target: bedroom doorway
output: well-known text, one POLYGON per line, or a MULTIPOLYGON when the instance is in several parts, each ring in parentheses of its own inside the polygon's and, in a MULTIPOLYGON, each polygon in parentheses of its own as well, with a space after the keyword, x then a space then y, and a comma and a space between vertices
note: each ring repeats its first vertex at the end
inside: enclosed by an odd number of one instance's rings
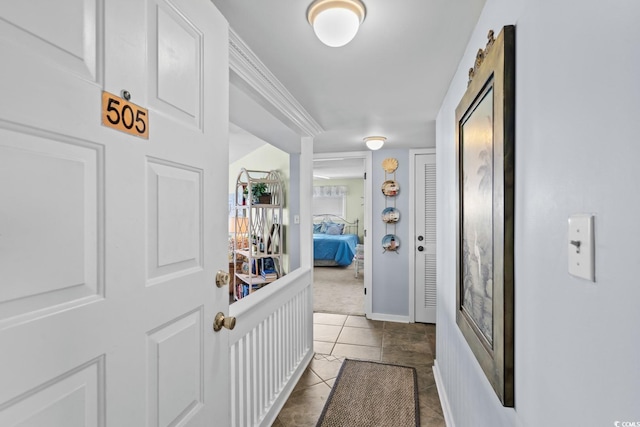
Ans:
POLYGON ((370 302, 370 274, 366 274, 366 234, 368 215, 367 203, 371 199, 365 178, 371 162, 371 155, 367 151, 353 153, 318 153, 314 155, 313 182, 313 204, 312 208, 314 228, 314 312, 318 312, 360 315, 369 315, 370 302))

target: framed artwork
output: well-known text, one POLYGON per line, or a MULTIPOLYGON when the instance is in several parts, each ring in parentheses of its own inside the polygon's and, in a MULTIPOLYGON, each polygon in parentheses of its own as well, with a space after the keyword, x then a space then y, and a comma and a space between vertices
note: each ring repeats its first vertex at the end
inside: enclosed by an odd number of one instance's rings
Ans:
POLYGON ((514 208, 515 120, 515 26, 505 26, 495 40, 491 30, 486 48, 478 51, 474 67, 470 70, 468 87, 456 110, 456 136, 458 195, 457 282, 456 321, 466 340, 503 405, 512 407, 514 403, 514 208))

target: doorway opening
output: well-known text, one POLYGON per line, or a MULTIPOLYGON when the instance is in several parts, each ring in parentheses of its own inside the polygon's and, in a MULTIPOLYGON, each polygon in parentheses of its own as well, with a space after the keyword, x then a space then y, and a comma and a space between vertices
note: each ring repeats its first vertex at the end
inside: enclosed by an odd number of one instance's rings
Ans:
MULTIPOLYGON (((290 244, 284 240, 278 247, 278 256, 266 257, 267 249, 277 229, 282 227, 284 237, 291 233, 284 233, 289 223, 289 215, 292 203, 298 200, 292 200, 290 188, 290 179, 292 171, 290 154, 250 133, 242 128, 230 122, 229 127, 229 146, 228 215, 229 233, 228 237, 229 285, 229 303, 232 304, 243 297, 251 294, 286 274, 292 269, 299 268, 299 261, 290 259, 290 244), (245 200, 250 195, 238 193, 238 176, 241 170, 249 170, 254 177, 264 178, 266 173, 273 170, 280 179, 281 192, 287 196, 278 201, 279 207, 276 211, 270 200, 267 207, 251 208, 245 200), (274 257, 278 266, 277 274, 269 280, 260 280, 264 270, 258 267, 264 264, 264 259, 273 261, 274 257), (256 253, 247 258, 248 254, 242 249, 250 243, 256 243, 256 253), (249 288, 250 281, 254 282, 245 296, 241 294, 238 286, 249 288), (244 273, 248 273, 250 264, 254 265, 249 280, 244 273), (278 213, 267 218, 266 210, 278 213), (253 222, 249 223, 251 209, 253 222), (258 238, 262 247, 258 247, 258 238)), ((248 179, 244 174, 241 179, 248 179)))
POLYGON ((365 289, 368 278, 364 270, 365 237, 366 231, 367 204, 365 175, 367 167, 367 153, 342 153, 326 154, 314 155, 313 170, 313 205, 314 283, 314 312, 362 315, 367 314, 365 289))

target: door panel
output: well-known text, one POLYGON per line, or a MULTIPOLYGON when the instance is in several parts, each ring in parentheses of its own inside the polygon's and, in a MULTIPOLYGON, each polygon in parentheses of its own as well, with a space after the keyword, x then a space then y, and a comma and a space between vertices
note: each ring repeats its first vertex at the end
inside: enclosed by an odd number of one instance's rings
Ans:
POLYGON ((148 394, 157 398, 148 400, 150 425, 169 426, 184 423, 200 413, 204 404, 203 363, 204 348, 203 343, 204 332, 203 327, 203 310, 201 308, 195 311, 162 326, 148 334, 148 380, 148 394))
POLYGON ((228 332, 213 333, 213 318, 218 311, 228 312, 228 294, 215 286, 215 270, 227 268, 226 204, 215 203, 228 197, 219 179, 227 180, 228 84, 228 26, 209 1, 97 0, 59 0, 49 16, 41 17, 51 2, 3 2, 0 6, 0 93, 0 197, 6 201, 0 207, 0 425, 101 426, 147 426, 228 424, 228 332), (149 140, 144 140, 100 125, 102 90, 118 95, 125 90, 132 94, 131 101, 149 110, 149 140), (156 29, 167 35, 161 44, 156 40, 156 29), (189 88, 189 95, 181 97, 183 87, 189 88), (157 20, 158 3, 164 14, 157 20), (158 81, 164 88, 158 94, 158 81))
POLYGON ((97 82, 98 61, 99 57, 98 48, 101 44, 102 35, 99 31, 98 23, 102 21, 102 8, 100 0, 66 0, 62 6, 59 1, 54 2, 47 0, 34 0, 27 2, 20 0, 6 0, 0 3, 0 25, 2 33, 17 46, 28 49, 32 53, 39 54, 44 59, 63 67, 79 76, 97 82))
POLYGON ((150 285, 169 279, 175 275, 191 273, 193 269, 202 270, 203 235, 201 226, 203 209, 202 198, 202 170, 196 169, 157 159, 147 159, 148 203, 147 207, 148 239, 148 276, 150 285))
POLYGON ((42 426, 96 427, 105 425, 104 378, 104 358, 101 357, 62 375, 35 389, 31 390, 19 397, 18 402, 0 413, 0 425, 5 426, 35 427, 42 426))
POLYGON ((415 239, 415 322, 436 323, 436 175, 435 154, 417 154, 415 158, 415 230, 416 234, 415 239))
POLYGON ((21 219, 13 227, 4 229, 0 243, 0 269, 3 281, 17 286, 0 286, 0 320, 48 308, 101 292, 101 279, 102 259, 98 256, 102 226, 97 215, 103 195, 98 164, 102 157, 102 152, 98 147, 87 144, 83 146, 70 141, 61 141, 51 134, 35 135, 27 129, 14 127, 10 130, 0 128, 0 182, 21 184, 0 186, 0 218, 7 225, 15 212, 21 212, 21 219))
POLYGON ((203 45, 202 34, 195 23, 182 14, 172 6, 164 2, 152 2, 154 7, 150 8, 149 25, 150 34, 158 34, 157 41, 152 41, 149 47, 154 54, 150 56, 150 69, 152 69, 151 102, 154 107, 191 126, 201 129, 201 115, 202 95, 204 94, 201 70, 202 66, 203 45))

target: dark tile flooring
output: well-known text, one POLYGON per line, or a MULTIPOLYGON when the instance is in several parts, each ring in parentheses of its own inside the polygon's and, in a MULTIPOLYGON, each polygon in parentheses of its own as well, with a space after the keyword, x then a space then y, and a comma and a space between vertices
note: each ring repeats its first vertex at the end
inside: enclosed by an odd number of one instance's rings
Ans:
POLYGON ((386 322, 369 320, 362 316, 324 313, 314 313, 314 350, 316 354, 295 388, 273 425, 277 427, 292 427, 315 426, 326 401, 344 358, 371 360, 416 367, 418 376, 419 397, 421 425, 429 427, 444 427, 445 423, 432 369, 435 353, 435 325, 386 322))

